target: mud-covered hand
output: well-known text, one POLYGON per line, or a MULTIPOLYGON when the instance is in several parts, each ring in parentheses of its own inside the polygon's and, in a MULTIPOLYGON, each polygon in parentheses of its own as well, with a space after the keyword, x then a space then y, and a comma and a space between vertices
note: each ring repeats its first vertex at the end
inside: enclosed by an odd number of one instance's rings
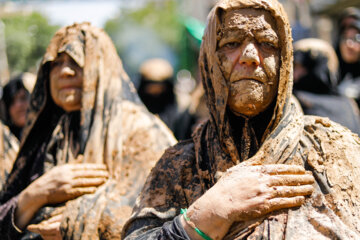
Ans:
POLYGON ((22 229, 26 226, 36 212, 44 205, 51 204, 62 203, 86 194, 94 193, 98 186, 102 185, 107 179, 109 175, 105 165, 101 164, 67 164, 54 167, 32 183, 24 190, 20 193, 15 216, 15 221, 17 226, 22 229))
MULTIPOLYGON (((300 166, 278 164, 276 165, 246 166, 237 165, 231 168, 222 176, 220 180, 201 197, 189 207, 188 215, 198 228, 210 234, 213 239, 222 239, 226 234, 233 222, 252 220, 277 210, 301 206, 305 200, 305 196, 309 195, 314 191, 313 187, 314 179, 311 173, 306 172, 304 168, 300 166)), ((186 231, 196 239, 197 237, 182 218, 182 221, 186 231)))
POLYGON ((28 230, 32 232, 40 234, 43 239, 46 240, 61 240, 62 238, 60 228, 60 226, 62 218, 62 214, 59 214, 41 222, 38 224, 32 224, 27 227, 28 230))
POLYGON ((65 165, 55 167, 36 180, 28 187, 33 192, 38 192, 39 200, 44 204, 52 204, 61 203, 89 193, 94 193, 98 186, 102 185, 108 178, 108 173, 104 164, 67 164, 65 165))

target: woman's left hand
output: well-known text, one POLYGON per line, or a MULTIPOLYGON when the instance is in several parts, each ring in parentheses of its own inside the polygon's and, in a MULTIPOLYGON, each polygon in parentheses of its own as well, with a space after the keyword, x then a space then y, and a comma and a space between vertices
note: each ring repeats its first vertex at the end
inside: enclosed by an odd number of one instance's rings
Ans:
POLYGON ((32 232, 40 234, 43 239, 46 240, 62 240, 61 232, 60 231, 60 225, 63 216, 61 212, 59 215, 52 216, 52 217, 37 224, 32 224, 27 227, 28 230, 32 232))

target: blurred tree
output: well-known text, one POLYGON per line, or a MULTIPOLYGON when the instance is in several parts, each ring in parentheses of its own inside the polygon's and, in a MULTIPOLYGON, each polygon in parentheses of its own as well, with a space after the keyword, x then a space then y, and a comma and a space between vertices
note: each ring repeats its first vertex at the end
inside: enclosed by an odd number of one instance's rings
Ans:
POLYGON ((59 26, 50 25, 47 18, 39 13, 35 12, 29 15, 17 14, 1 18, 5 25, 5 31, 6 49, 11 76, 19 72, 30 71, 31 69, 36 67, 37 63, 42 57, 51 38, 59 26))
POLYGON ((193 24, 196 19, 190 19, 187 15, 186 17, 179 14, 180 10, 179 0, 165 0, 161 1, 148 1, 144 7, 137 9, 121 9, 118 16, 106 22, 104 28, 113 40, 121 57, 125 60, 124 64, 131 76, 135 72, 143 60, 152 57, 162 57, 170 61, 176 69, 186 68, 195 73, 197 63, 197 56, 201 40, 202 32, 200 33, 200 37, 192 34, 196 32, 194 28, 190 29, 188 26, 191 20, 193 24))
MULTIPOLYGON (((182 28, 181 23, 178 16, 177 10, 177 2, 173 0, 165 0, 163 1, 150 1, 142 8, 133 10, 129 9, 123 9, 117 17, 108 21, 105 26, 105 30, 108 32, 111 37, 115 37, 119 32, 124 29, 129 22, 147 28, 154 30, 159 37, 173 48, 178 49, 181 38, 181 32, 182 28)), ((117 47, 121 47, 120 45, 117 47)))

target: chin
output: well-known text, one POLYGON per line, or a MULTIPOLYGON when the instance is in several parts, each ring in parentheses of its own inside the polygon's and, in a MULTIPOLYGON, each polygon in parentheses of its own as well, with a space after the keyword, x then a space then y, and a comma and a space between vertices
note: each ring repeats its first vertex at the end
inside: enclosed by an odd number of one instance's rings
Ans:
POLYGON ((259 114, 259 113, 261 113, 256 110, 245 108, 234 108, 230 107, 230 109, 235 115, 243 117, 253 117, 259 114))
POLYGON ((260 105, 260 107, 256 107, 256 106, 260 104, 254 104, 252 103, 245 104, 241 103, 242 104, 230 105, 229 106, 231 110, 235 115, 249 117, 254 117, 265 111, 267 107, 264 108, 264 106, 265 105, 261 104, 260 105))
POLYGON ((81 106, 79 105, 74 105, 68 106, 70 105, 64 106, 64 105, 61 107, 64 111, 69 112, 79 111, 81 108, 81 106))

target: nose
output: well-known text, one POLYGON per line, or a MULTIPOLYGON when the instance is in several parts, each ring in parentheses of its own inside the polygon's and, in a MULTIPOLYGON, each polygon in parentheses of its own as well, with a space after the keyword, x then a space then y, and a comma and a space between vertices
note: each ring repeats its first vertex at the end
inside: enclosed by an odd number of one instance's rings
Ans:
POLYGON ((71 68, 68 66, 63 66, 61 70, 61 77, 70 77, 75 76, 75 71, 71 68))
POLYGON ((242 52, 240 53, 239 62, 240 65, 254 66, 258 66, 260 63, 260 59, 259 52, 254 43, 245 42, 243 48, 242 52))

